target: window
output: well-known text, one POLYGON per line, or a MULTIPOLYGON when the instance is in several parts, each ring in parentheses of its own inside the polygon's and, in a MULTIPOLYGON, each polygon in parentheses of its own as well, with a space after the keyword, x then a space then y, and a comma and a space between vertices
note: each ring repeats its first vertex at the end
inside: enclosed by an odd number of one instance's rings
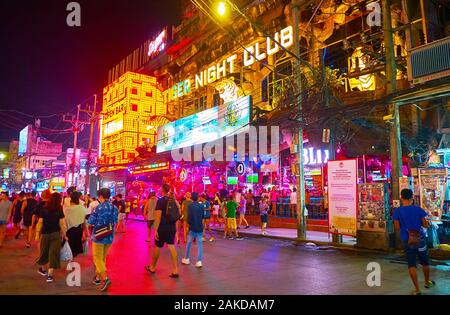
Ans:
POLYGON ((146 96, 148 97, 152 97, 152 92, 150 91, 151 92, 146 92, 146 96))
POLYGON ((137 112, 138 110, 138 105, 136 104, 131 104, 131 110, 137 112))
POLYGON ((135 158, 135 154, 133 153, 128 153, 128 159, 134 159, 135 158))
POLYGON ((137 89, 138 88, 132 88, 131 93, 132 94, 137 95, 138 94, 137 89))

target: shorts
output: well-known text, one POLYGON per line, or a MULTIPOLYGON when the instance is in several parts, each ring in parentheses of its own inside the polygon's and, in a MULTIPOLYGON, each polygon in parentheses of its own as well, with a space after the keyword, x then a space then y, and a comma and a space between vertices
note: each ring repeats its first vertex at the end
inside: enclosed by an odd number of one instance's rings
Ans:
POLYGON ((211 217, 211 212, 209 211, 205 211, 204 214, 204 219, 205 219, 209 220, 211 217))
POLYGON ((237 227, 236 218, 227 218, 227 225, 228 229, 236 229, 237 227))
POLYGON ((246 212, 246 207, 242 207, 241 209, 240 207, 240 215, 245 216, 246 212))
POLYGON ((176 232, 176 230, 159 230, 158 232, 159 240, 155 240, 155 246, 159 248, 161 248, 166 244, 170 245, 174 245, 174 241, 176 232))
POLYGON ((268 223, 268 215, 267 214, 263 214, 262 216, 261 214, 261 222, 264 223, 268 223))
POLYGON ((119 213, 118 218, 119 221, 123 221, 125 218, 126 214, 124 213, 119 213))
POLYGON ((427 246, 427 242, 425 237, 421 237, 419 246, 409 246, 407 241, 403 241, 403 245, 405 250, 408 264, 408 268, 413 267, 417 267, 417 263, 416 262, 417 256, 419 257, 419 261, 422 266, 428 266, 429 264, 428 250, 427 246))
POLYGON ((154 220, 148 220, 147 223, 148 228, 152 228, 154 223, 154 220))

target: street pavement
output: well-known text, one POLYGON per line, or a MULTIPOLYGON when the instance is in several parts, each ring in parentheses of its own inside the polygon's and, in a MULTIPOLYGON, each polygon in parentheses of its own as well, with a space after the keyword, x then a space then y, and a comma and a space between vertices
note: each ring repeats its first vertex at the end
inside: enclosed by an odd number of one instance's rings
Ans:
MULTIPOLYGON (((353 251, 341 251, 328 247, 317 247, 297 246, 288 241, 270 239, 258 236, 249 236, 240 241, 223 239, 223 235, 218 232, 216 242, 205 242, 204 247, 203 269, 194 268, 197 246, 193 246, 190 266, 180 265, 180 278, 176 279, 168 278, 171 271, 170 256, 168 249, 162 250, 156 274, 152 275, 144 270, 144 265, 148 264, 152 248, 146 241, 146 223, 130 220, 125 234, 118 234, 110 251, 107 264, 112 282, 109 293, 113 295, 267 295, 299 295, 324 294, 328 295, 369 294, 409 294, 412 289, 403 257, 385 253, 372 253, 353 251), (367 266, 370 262, 378 262, 381 267, 381 286, 369 287, 366 281, 368 275, 367 266)), ((37 267, 34 263, 37 256, 36 246, 30 249, 25 248, 25 239, 16 240, 10 235, 0 252, 0 294, 46 294, 97 295, 102 294, 91 282, 95 272, 91 256, 80 256, 75 259, 81 266, 81 287, 69 287, 66 283, 67 271, 62 270, 55 273, 55 282, 48 284, 37 272, 37 267)), ((429 290, 423 289, 425 294, 450 294, 450 261, 432 261, 432 277, 437 283, 436 287, 429 290)), ((180 262, 185 250, 183 245, 177 247, 180 262)), ((423 277, 420 273, 420 279, 423 284, 423 277)))

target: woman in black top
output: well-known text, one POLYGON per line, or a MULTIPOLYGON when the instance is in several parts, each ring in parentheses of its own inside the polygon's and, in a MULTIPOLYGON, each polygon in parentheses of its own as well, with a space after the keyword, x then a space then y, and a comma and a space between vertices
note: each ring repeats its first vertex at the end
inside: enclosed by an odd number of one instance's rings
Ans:
POLYGON ((39 274, 47 277, 47 282, 53 282, 53 271, 60 268, 60 259, 61 243, 62 239, 67 240, 66 235, 66 229, 62 207, 62 199, 61 195, 57 193, 53 193, 43 209, 42 210, 39 215, 39 220, 37 229, 37 233, 41 234, 40 247, 40 256, 37 262, 41 266, 38 271, 39 274), (44 269, 48 263, 48 271, 44 269))
POLYGON ((36 214, 38 203, 36 199, 36 193, 34 190, 32 193, 28 193, 27 196, 26 200, 24 201, 22 205, 23 211, 23 224, 28 234, 27 235, 27 239, 26 246, 28 249, 31 245, 31 241, 34 235, 33 220, 33 216, 36 214))
POLYGON ((22 191, 14 202, 13 209, 14 212, 13 217, 13 224, 17 231, 15 238, 18 239, 22 232, 23 232, 21 224, 22 218, 22 206, 25 199, 25 192, 22 191))

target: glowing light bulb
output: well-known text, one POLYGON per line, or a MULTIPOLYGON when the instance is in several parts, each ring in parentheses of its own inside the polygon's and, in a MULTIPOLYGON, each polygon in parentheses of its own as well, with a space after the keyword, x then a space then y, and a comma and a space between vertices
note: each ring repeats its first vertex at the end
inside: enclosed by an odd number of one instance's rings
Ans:
POLYGON ((226 11, 226 7, 224 2, 220 2, 218 6, 218 14, 222 16, 225 15, 226 11))

